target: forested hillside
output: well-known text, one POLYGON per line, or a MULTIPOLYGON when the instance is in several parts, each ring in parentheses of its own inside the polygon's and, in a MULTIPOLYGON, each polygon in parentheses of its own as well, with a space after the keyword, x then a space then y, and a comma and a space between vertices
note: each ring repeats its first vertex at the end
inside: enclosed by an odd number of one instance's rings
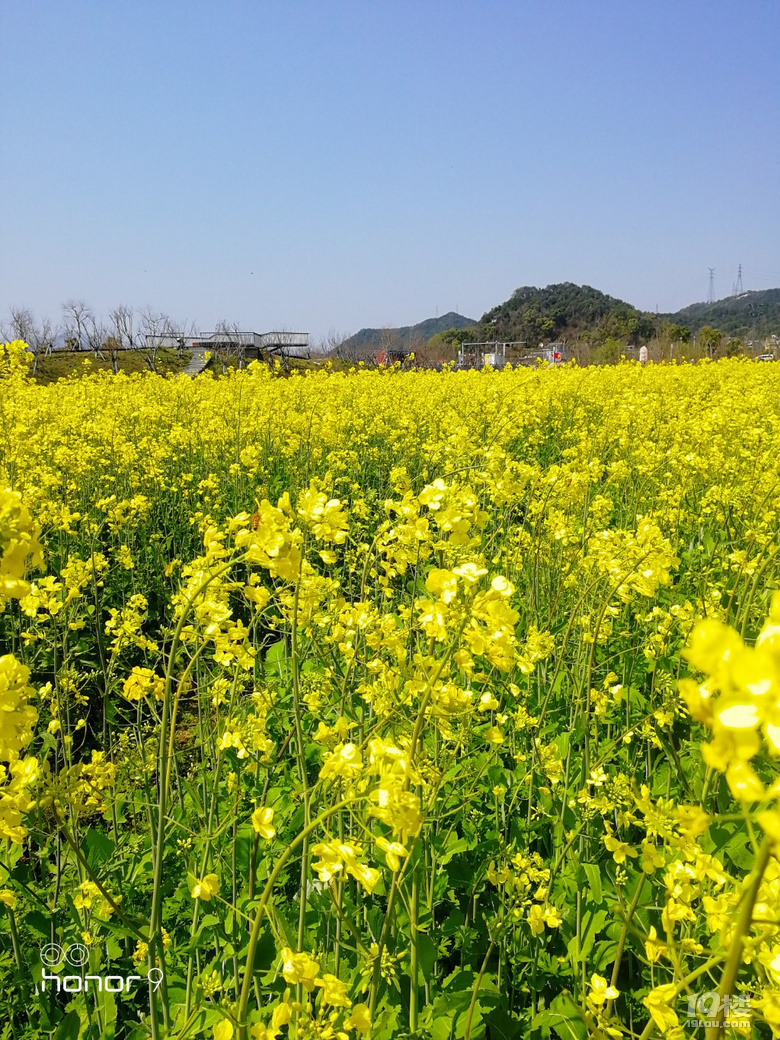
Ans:
POLYGON ((639 311, 630 304, 607 295, 589 286, 580 286, 567 282, 540 288, 525 286, 517 289, 508 300, 487 312, 482 319, 482 324, 495 330, 495 338, 507 340, 523 340, 530 346, 549 340, 576 338, 580 333, 589 332, 591 339, 604 339, 610 337, 634 342, 648 340, 655 334, 654 316, 639 311))

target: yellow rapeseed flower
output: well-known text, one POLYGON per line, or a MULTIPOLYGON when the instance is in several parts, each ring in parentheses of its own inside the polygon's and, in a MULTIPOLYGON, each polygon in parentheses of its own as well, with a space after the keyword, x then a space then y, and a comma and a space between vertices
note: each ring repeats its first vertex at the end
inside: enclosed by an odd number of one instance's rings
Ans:
POLYGON ((266 840, 272 840, 276 833, 276 829, 273 825, 274 809, 259 807, 252 813, 251 820, 254 829, 256 833, 266 840))
POLYGON ((216 874, 208 874, 202 879, 198 879, 192 875, 190 877, 190 894, 193 899, 198 899, 204 902, 208 902, 217 894, 219 886, 218 878, 216 874))

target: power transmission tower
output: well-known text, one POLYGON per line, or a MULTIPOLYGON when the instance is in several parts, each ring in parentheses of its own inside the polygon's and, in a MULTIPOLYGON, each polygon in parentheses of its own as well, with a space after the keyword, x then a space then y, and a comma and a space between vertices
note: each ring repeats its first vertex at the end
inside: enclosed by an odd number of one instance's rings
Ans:
POLYGON ((742 274, 742 267, 740 263, 738 266, 738 273, 736 282, 734 286, 734 294, 735 296, 740 294, 744 291, 743 287, 742 274))
POLYGON ((707 299, 707 304, 711 304, 714 303, 714 274, 715 268, 708 268, 709 272, 709 285, 707 299))

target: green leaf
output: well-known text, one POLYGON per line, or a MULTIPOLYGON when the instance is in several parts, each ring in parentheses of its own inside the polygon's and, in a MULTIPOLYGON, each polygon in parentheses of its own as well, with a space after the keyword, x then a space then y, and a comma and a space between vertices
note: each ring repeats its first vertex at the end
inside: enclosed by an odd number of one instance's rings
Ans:
POLYGON ((559 732, 554 733, 554 740, 558 748, 559 756, 560 757, 565 759, 569 746, 570 740, 570 736, 569 732, 559 732))
MULTIPOLYGON (((462 990, 451 991, 439 996, 429 1010, 429 1024, 432 1040, 460 1040, 464 1037, 472 993, 471 988, 462 990)), ((470 1040, 481 1040, 485 1034, 485 1026, 482 1017, 482 1008, 478 1000, 475 1005, 471 1021, 470 1040)))
POLYGON ((55 1034, 54 1040, 78 1040, 80 1028, 80 1018, 77 1011, 72 1010, 63 1018, 59 1025, 55 1034))
POLYGON ((254 842, 255 831, 251 825, 243 825, 237 829, 236 842, 236 866, 239 876, 244 877, 248 877, 251 855, 251 849, 254 842))
POLYGON ((451 936, 456 934, 465 923, 465 915, 460 909, 456 907, 449 914, 440 927, 440 931, 443 936, 451 936))
POLYGON ((272 910, 273 916, 278 930, 281 934, 287 946, 293 949, 297 949, 297 922, 293 923, 292 919, 287 918, 277 905, 272 910))
POLYGON ((470 968, 466 967, 457 967, 443 982, 443 988, 453 992, 470 991, 475 982, 476 976, 476 972, 470 968))
POLYGON ((284 664, 286 655, 285 652, 285 640, 281 640, 271 645, 266 652, 266 666, 280 666, 284 664))
POLYGON ((592 904, 587 904, 582 914, 579 938, 576 934, 568 943, 568 952, 575 961, 582 961, 586 959, 607 919, 607 910, 598 909, 592 904))
POLYGON ((419 970, 422 974, 424 981, 430 983, 433 975, 433 968, 438 956, 438 948, 435 942, 426 934, 421 932, 417 932, 417 953, 419 970))
POLYGON ((587 877, 590 890, 594 903, 598 905, 602 902, 603 895, 602 890, 600 868, 595 864, 583 864, 583 868, 587 877))
POLYGON ((392 1040, 397 1034, 397 1022, 399 1011, 398 1007, 384 1009, 377 1017, 374 1022, 371 1032, 372 1040, 392 1040))
POLYGON ((253 971, 266 971, 270 969, 277 957, 275 941, 270 927, 264 927, 260 934, 258 941, 255 947, 254 958, 253 971))
POLYGON ((24 919, 25 924, 32 929, 48 939, 51 933, 51 921, 38 911, 31 911, 24 919))
POLYGON ((96 1003, 100 1009, 103 1021, 106 1025, 106 1029, 101 1034, 101 1040, 110 1040, 114 1035, 114 1031, 113 1027, 107 1024, 116 1022, 116 999, 113 993, 106 991, 98 991, 95 997, 96 1003))
POLYGON ((752 863, 753 857, 749 835, 743 821, 729 821, 713 824, 706 834, 702 836, 701 843, 706 851, 718 855, 720 859, 727 858, 736 866, 743 869, 749 869, 752 863))
POLYGON ((83 840, 82 844, 88 864, 94 869, 100 864, 106 862, 111 856, 115 849, 115 844, 104 832, 90 827, 83 840))
POLYGON ((548 1036, 552 1029, 561 1040, 588 1040, 588 1033, 587 1024, 582 1010, 567 991, 555 997, 549 1009, 544 1010, 536 1015, 531 1024, 532 1028, 543 1030, 543 1035, 548 1036))
POLYGON ((520 1020, 511 1016, 504 1008, 493 1008, 486 1017, 486 1022, 489 1027, 491 1040, 516 1040, 522 1033, 520 1020))
POLYGON ((211 943, 213 939, 213 934, 211 930, 213 926, 219 924, 219 918, 213 914, 206 914, 201 920, 195 934, 185 948, 188 953, 194 952, 195 950, 211 943))
POLYGON ((589 966, 599 972, 605 972, 608 966, 613 963, 617 952, 618 941, 610 938, 596 943, 589 960, 589 966))
POLYGON ((440 865, 446 865, 454 856, 463 851, 467 851, 469 847, 469 843, 466 838, 457 836, 453 831, 449 835, 445 843, 444 849, 438 857, 440 865))
POLYGON ((302 664, 301 669, 302 673, 309 675, 325 675, 325 669, 321 663, 312 658, 307 658, 302 664))
POLYGON ((187 777, 181 777, 181 783, 185 790, 189 795, 196 810, 201 817, 205 816, 205 811, 201 802, 200 793, 187 777))

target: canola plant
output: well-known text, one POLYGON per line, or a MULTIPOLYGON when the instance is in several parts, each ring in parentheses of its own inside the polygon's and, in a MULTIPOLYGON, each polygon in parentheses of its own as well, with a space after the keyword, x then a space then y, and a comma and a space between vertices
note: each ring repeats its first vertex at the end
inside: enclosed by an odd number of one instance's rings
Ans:
POLYGON ((0 348, 0 901, 3 1036, 340 1040, 587 1037, 780 1036, 780 563, 780 369, 744 362, 469 372, 321 371, 284 377, 256 364, 223 377, 77 375, 42 388, 28 379, 26 347, 17 341, 0 348))

